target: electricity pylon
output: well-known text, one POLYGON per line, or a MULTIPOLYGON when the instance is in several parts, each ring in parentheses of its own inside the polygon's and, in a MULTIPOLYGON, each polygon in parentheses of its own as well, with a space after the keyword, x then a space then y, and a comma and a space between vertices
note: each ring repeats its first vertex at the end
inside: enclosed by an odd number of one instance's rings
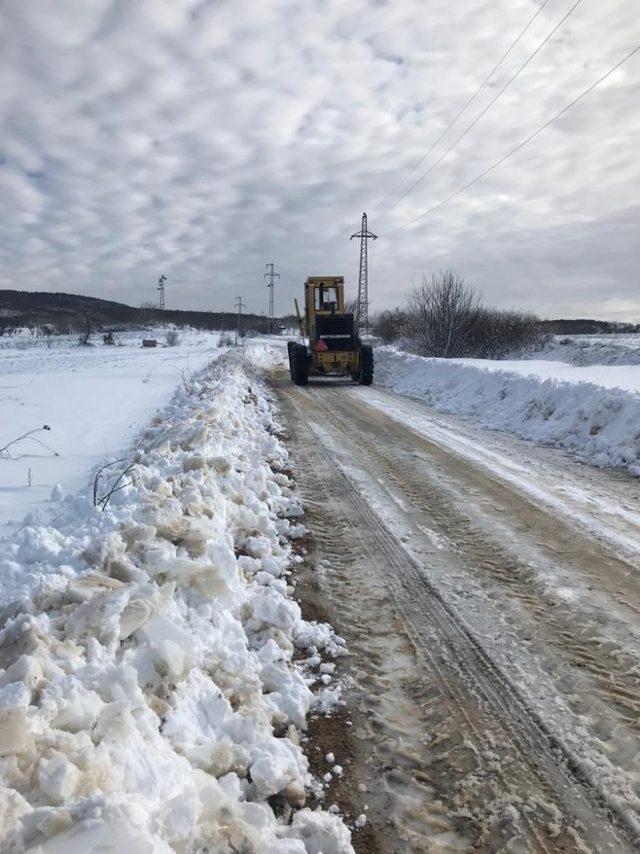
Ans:
POLYGON ((361 231, 351 235, 350 240, 357 237, 360 238, 360 250, 359 273, 358 294, 355 319, 357 327, 368 334, 369 324, 368 275, 368 239, 376 240, 377 236, 369 231, 367 225, 367 213, 362 213, 362 220, 361 231))
POLYGON ((163 273, 158 280, 158 284, 157 289, 159 292, 159 309, 164 312, 165 308, 165 283, 167 278, 163 273))
POLYGON ((241 334, 241 321, 242 309, 246 306, 243 301, 241 296, 235 297, 235 302, 234 304, 237 309, 237 326, 235 336, 235 346, 238 347, 238 340, 241 334))
POLYGON ((269 282, 267 286, 269 289, 269 308, 268 317, 269 315, 268 328, 269 334, 272 334, 272 329, 274 314, 274 278, 281 278, 279 273, 274 272, 274 263, 272 262, 265 265, 268 271, 268 272, 264 274, 264 278, 269 278, 269 282))

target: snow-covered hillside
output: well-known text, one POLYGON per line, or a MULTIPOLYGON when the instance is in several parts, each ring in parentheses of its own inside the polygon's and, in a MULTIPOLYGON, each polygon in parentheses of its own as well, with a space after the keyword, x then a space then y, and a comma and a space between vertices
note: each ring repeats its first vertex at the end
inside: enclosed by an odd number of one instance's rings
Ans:
POLYGON ((218 334, 186 330, 178 332, 179 342, 175 347, 164 347, 165 330, 118 333, 116 346, 79 347, 76 336, 56 336, 45 340, 29 333, 0 338, 0 448, 25 432, 47 425, 51 430, 35 433, 35 438, 45 442, 51 451, 31 439, 11 446, 9 458, 0 455, 0 536, 10 533, 29 511, 44 511, 49 507, 52 492, 56 487, 56 495, 73 492, 84 485, 89 471, 96 462, 119 456, 140 428, 158 408, 168 403, 177 385, 223 351, 217 347, 218 334), (142 337, 157 337, 161 345, 156 348, 142 349, 142 337))
POLYGON ((391 347, 376 348, 376 382, 396 392, 424 400, 439 410, 472 418, 491 428, 507 430, 521 437, 562 448, 579 459, 598 466, 624 467, 633 475, 640 475, 640 365, 612 365, 574 366, 561 362, 534 360, 497 361, 469 359, 447 360, 415 356, 391 347))
POLYGON ((118 473, 106 473, 95 502, 90 486, 61 500, 48 522, 29 525, 4 542, 0 570, 3 581, 0 666, 0 851, 69 854, 198 851, 278 854, 350 854, 350 832, 336 815, 303 807, 305 792, 313 783, 299 742, 306 715, 314 702, 328 703, 337 694, 319 670, 323 656, 339 656, 344 646, 327 625, 305 622, 291 596, 292 541, 301 534, 300 507, 286 471, 288 460, 264 387, 244 369, 239 355, 229 354, 180 387, 170 406, 153 419, 126 457, 134 463, 108 502, 104 500, 118 473), (314 697, 310 687, 317 682, 322 690, 314 697))

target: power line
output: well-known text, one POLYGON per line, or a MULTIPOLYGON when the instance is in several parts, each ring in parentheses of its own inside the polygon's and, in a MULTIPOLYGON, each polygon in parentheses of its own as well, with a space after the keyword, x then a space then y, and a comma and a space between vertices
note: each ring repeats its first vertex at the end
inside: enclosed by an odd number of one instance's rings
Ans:
POLYGON ((533 52, 476 117, 465 129, 445 150, 423 174, 419 176, 399 198, 383 212, 380 219, 384 218, 392 210, 418 185, 422 182, 475 126, 537 55, 583 0, 576 0, 570 9, 539 44, 533 52))
POLYGON ((416 164, 394 186, 382 199, 380 205, 384 204, 388 198, 392 198, 396 191, 422 164, 466 111, 484 88, 537 18, 551 0, 545 0, 536 10, 500 59, 493 67, 473 93, 467 100, 462 107, 416 164))
POLYGON ((525 146, 565 114, 637 53, 640 51, 640 44, 629 53, 609 70, 588 87, 579 95, 556 114, 498 160, 473 179, 439 203, 408 222, 391 230, 386 233, 392 233, 410 226, 430 215, 464 192, 502 164, 525 146))

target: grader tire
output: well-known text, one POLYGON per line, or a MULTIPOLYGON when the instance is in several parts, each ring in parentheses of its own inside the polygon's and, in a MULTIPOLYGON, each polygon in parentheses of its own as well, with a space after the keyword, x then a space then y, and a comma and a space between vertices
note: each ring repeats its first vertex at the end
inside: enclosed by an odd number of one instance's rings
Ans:
POLYGON ((306 347, 299 344, 294 344, 290 350, 291 378, 294 384, 300 386, 306 386, 308 383, 308 360, 306 347))
POLYGON ((360 352, 360 366, 359 377, 358 377, 360 384, 367 386, 371 385, 373 382, 374 370, 374 361, 373 350, 370 345, 362 345, 360 352))

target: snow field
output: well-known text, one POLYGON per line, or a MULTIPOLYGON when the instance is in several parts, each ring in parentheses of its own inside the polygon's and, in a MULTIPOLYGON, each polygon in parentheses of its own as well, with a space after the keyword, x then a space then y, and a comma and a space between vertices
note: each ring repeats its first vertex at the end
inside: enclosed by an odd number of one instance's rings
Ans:
POLYGON ((640 365, 578 367, 543 361, 516 361, 510 362, 466 359, 448 360, 415 356, 391 347, 378 347, 376 351, 376 382, 392 391, 423 400, 438 410, 470 417, 491 428, 509 431, 523 438, 562 448, 580 460, 596 466, 624 467, 633 475, 640 476, 640 365))
POLYGON ((548 361, 558 361, 583 366, 640 365, 640 333, 617 334, 582 334, 566 336, 555 335, 538 350, 514 356, 514 358, 537 359, 548 361))
POLYGON ((117 347, 98 343, 92 347, 77 346, 77 336, 57 336, 47 339, 26 335, 0 337, 0 447, 29 430, 48 424, 52 430, 35 435, 50 446, 51 452, 29 439, 10 447, 11 458, 0 458, 0 537, 12 533, 28 512, 45 513, 50 507, 52 492, 57 485, 56 494, 75 492, 85 484, 88 471, 100 460, 121 455, 139 430, 157 410, 168 402, 178 384, 224 351, 217 347, 218 334, 180 329, 178 347, 162 347, 166 329, 116 333, 117 347), (142 349, 142 337, 156 337, 161 344, 156 349, 142 349), (29 469, 32 475, 32 485, 28 484, 29 469))
POLYGON ((170 405, 139 438, 130 483, 114 493, 104 511, 94 507, 90 489, 62 500, 49 522, 25 527, 4 544, 0 572, 3 582, 0 648, 0 850, 77 854, 96 852, 253 852, 261 854, 344 854, 352 851, 348 828, 332 813, 304 808, 305 791, 313 784, 298 735, 315 700, 310 687, 316 680, 322 687, 317 702, 325 702, 319 667, 323 657, 341 655, 345 647, 327 625, 305 622, 290 595, 291 541, 304 531, 298 520, 301 510, 286 472, 287 456, 265 390, 235 354, 228 354, 179 389, 170 405), (306 664, 294 665, 296 649, 306 664), (277 818, 268 798, 280 804, 277 818))

